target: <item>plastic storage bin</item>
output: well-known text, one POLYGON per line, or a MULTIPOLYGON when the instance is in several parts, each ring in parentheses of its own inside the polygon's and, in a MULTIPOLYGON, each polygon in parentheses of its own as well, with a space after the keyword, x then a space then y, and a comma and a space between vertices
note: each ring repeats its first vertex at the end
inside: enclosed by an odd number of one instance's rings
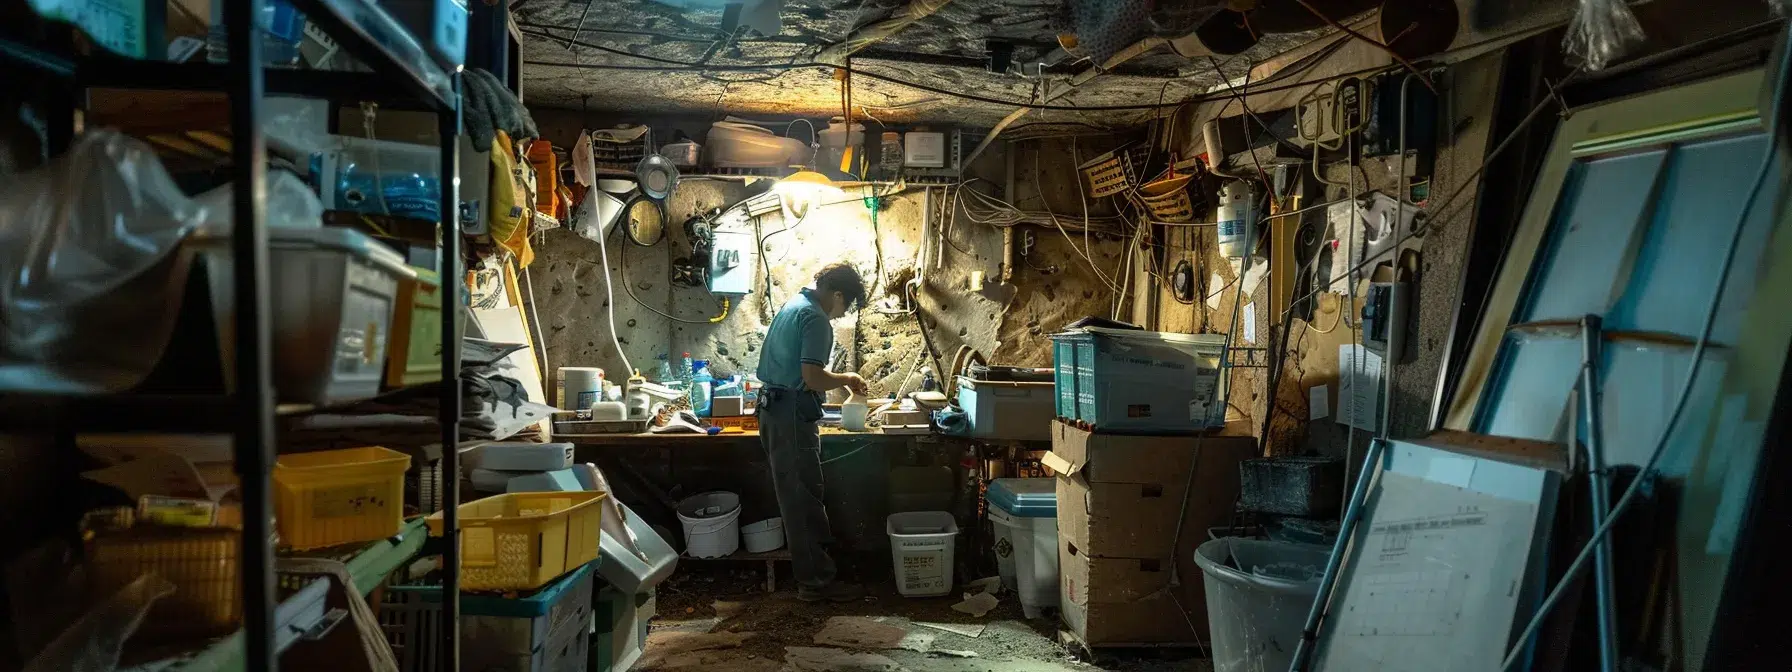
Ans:
POLYGON ((402 524, 404 476, 410 465, 410 456, 381 447, 371 447, 281 455, 277 456, 274 470, 276 519, 282 545, 298 549, 318 548, 385 538, 397 533, 402 524))
MULTIPOLYGON (((594 569, 588 564, 529 596, 513 598, 484 595, 462 595, 460 623, 462 669, 566 672, 586 669, 588 634, 593 617, 594 569)), ((380 623, 404 672, 430 672, 441 669, 437 645, 441 624, 441 588, 437 585, 399 585, 387 587, 380 611, 380 623)))
POLYGON ((312 156, 310 169, 325 209, 395 216, 434 222, 440 219, 440 150, 436 146, 344 136, 331 136, 335 144, 330 149, 312 156))
POLYGON ((639 553, 631 552, 624 543, 608 534, 603 535, 601 545, 603 558, 598 564, 598 573, 603 582, 630 595, 649 593, 675 571, 679 554, 648 522, 618 500, 618 506, 624 519, 625 526, 631 536, 639 553))
POLYGON ((435 271, 413 267, 416 278, 401 278, 398 286, 385 377, 386 387, 393 388, 437 381, 441 379, 441 359, 442 295, 439 276, 435 271))
POLYGON ((586 669, 590 672, 629 672, 640 659, 645 649, 651 619, 656 615, 656 600, 653 593, 631 594, 609 586, 600 586, 594 599, 596 604, 595 631, 590 648, 590 659, 586 669))
POLYGON ((1330 549, 1322 546, 1238 538, 1220 538, 1203 543, 1197 550, 1195 560, 1203 571, 1214 672, 1239 672, 1288 669, 1315 598, 1330 549))
POLYGON ((138 527, 126 530, 100 533, 86 543, 86 574, 90 595, 110 595, 146 573, 154 573, 174 584, 176 591, 156 601, 132 638, 132 642, 151 643, 226 635, 236 630, 241 622, 239 567, 240 531, 228 529, 138 527))
MULTIPOLYGON (((464 591, 531 591, 599 557, 601 508, 596 504, 607 495, 599 492, 560 492, 552 493, 507 493, 460 505, 461 582, 464 591)), ((444 529, 441 511, 426 518, 432 536, 441 536, 444 529)))
MULTIPOLYGON (((269 230, 271 267, 273 363, 274 383, 281 401, 322 404, 354 400, 377 395, 383 374, 398 281, 416 276, 399 254, 359 232, 340 228, 297 229, 280 227, 269 230)), ((194 241, 206 266, 221 357, 227 381, 234 380, 234 286, 228 238, 206 237, 194 241)))
POLYGON ((1051 426, 1054 416, 1054 384, 1049 382, 980 381, 960 375, 957 390, 957 403, 966 413, 970 436, 995 439, 1049 441, 1051 437, 1051 426))
POLYGON ((987 491, 988 514, 996 533, 995 550, 1003 586, 1018 593, 1026 619, 1040 618, 1042 609, 1058 607, 1059 572, 1056 480, 1051 478, 1006 478, 992 480, 987 491))
POLYGON ((1221 372, 1226 346, 1225 335, 1187 334, 1096 328, 1053 334, 1057 416, 1109 431, 1172 432, 1223 426, 1225 416, 1226 386, 1221 372))
POLYGON ((889 537, 897 587, 900 594, 907 597, 930 597, 949 594, 954 586, 955 543, 958 530, 952 514, 941 511, 895 513, 887 518, 887 533, 889 537))

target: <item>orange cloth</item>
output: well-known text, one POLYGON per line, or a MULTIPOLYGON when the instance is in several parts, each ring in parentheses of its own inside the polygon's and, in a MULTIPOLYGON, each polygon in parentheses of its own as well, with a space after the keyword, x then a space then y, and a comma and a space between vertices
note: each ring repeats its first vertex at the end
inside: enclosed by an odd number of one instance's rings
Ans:
POLYGON ((544 140, 537 140, 528 146, 527 157, 537 176, 537 193, 535 207, 538 212, 553 217, 559 217, 556 213, 561 207, 558 162, 550 143, 544 140))

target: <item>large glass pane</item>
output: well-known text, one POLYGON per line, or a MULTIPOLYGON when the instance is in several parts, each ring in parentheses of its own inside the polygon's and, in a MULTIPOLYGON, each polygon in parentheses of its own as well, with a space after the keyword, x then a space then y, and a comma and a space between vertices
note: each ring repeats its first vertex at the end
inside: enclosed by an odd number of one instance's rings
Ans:
MULTIPOLYGON (((1606 365, 1602 373, 1602 422, 1605 461, 1609 465, 1631 464, 1640 466, 1647 461, 1658 442, 1685 380, 1691 358, 1691 348, 1668 348, 1607 342, 1606 347, 1606 365)), ((1727 349, 1708 349, 1690 398, 1667 451, 1658 465, 1664 475, 1671 478, 1684 476, 1689 472, 1694 454, 1704 440, 1718 386, 1727 367, 1727 349)))
MULTIPOLYGON (((1717 274, 1765 146, 1762 134, 1691 143, 1677 147, 1665 174, 1655 216, 1637 256, 1629 282, 1607 318, 1608 329, 1666 332, 1695 338, 1700 331, 1717 282, 1717 274)), ((1771 177, 1752 210, 1730 276, 1723 307, 1713 329, 1713 341, 1732 344, 1752 290, 1754 274, 1771 225, 1778 180, 1771 177)))
POLYGON ((1521 311, 1521 322, 1555 319, 1576 319, 1587 314, 1604 314, 1620 292, 1624 262, 1646 205, 1653 184, 1667 152, 1658 150, 1590 160, 1575 166, 1557 207, 1550 245, 1528 293, 1528 309, 1521 311))

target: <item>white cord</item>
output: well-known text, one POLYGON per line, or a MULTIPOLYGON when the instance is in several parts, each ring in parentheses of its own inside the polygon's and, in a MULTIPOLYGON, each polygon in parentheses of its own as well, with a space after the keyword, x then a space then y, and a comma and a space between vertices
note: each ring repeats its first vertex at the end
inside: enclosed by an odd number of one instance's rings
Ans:
MULTIPOLYGON (((634 369, 622 347, 615 324, 615 305, 613 289, 614 282, 607 259, 607 235, 601 235, 601 230, 598 238, 602 268, 606 283, 606 311, 611 339, 623 364, 625 371, 628 375, 633 375, 634 369)), ((592 217, 596 216, 596 208, 589 208, 585 211, 592 217)))
MULTIPOLYGON (((1777 153, 1781 126, 1775 116, 1781 111, 1785 92, 1784 79, 1775 84, 1765 123, 1768 130, 1761 163, 1737 219, 1700 333, 1692 352, 1690 366, 1671 413, 1649 458, 1564 572, 1556 587, 1547 596, 1506 655, 1500 669, 1508 671, 1527 648, 1534 634, 1592 556, 1602 540, 1633 501, 1645 483, 1654 479, 1656 466, 1665 453, 1674 429, 1683 415, 1702 364, 1729 277, 1751 211, 1763 188, 1777 153)), ((1786 44, 1792 32, 1786 32, 1781 38, 1781 60, 1777 71, 1783 76, 1792 66, 1792 45, 1786 44)))

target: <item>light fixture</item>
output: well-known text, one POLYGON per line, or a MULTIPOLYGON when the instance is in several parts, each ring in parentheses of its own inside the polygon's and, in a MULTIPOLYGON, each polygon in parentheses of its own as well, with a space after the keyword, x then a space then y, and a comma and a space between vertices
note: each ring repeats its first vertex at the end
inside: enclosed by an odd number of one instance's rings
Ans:
POLYGON ((843 192, 838 188, 833 180, 818 171, 802 170, 779 180, 773 190, 779 194, 781 204, 787 217, 798 219, 805 217, 820 205, 824 196, 828 195, 843 196, 843 192))

